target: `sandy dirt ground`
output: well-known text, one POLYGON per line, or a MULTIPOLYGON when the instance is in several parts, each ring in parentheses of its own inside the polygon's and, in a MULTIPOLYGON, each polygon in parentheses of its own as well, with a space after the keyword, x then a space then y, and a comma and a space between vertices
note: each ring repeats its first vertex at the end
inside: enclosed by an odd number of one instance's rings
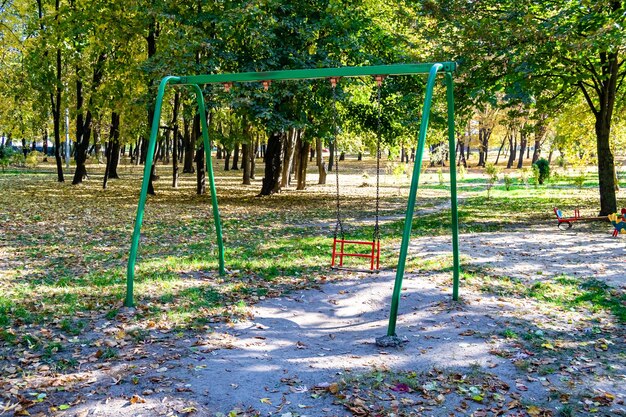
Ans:
MULTIPOLYGON (((342 280, 326 283, 318 289, 295 292, 280 298, 266 299, 253 307, 253 320, 230 325, 220 324, 212 333, 192 338, 181 335, 164 334, 157 340, 133 353, 135 360, 102 367, 76 378, 75 389, 82 393, 67 411, 58 411, 56 415, 77 416, 223 416, 252 415, 289 417, 304 416, 350 416, 359 414, 338 402, 331 386, 375 369, 425 371, 435 369, 465 372, 469 369, 480 370, 494 375, 509 387, 503 401, 516 400, 553 410, 559 410, 553 392, 590 392, 589 396, 610 395, 610 403, 577 415, 626 415, 626 374, 624 354, 624 328, 614 329, 615 337, 610 347, 616 359, 608 373, 591 356, 562 358, 563 364, 554 374, 530 376, 520 370, 515 361, 528 356, 523 349, 494 336, 508 325, 535 329, 534 316, 540 315, 535 305, 524 302, 517 303, 470 288, 461 288, 461 302, 451 301, 450 272, 430 271, 408 274, 404 281, 396 334, 407 341, 401 348, 379 348, 373 339, 386 333, 394 273, 390 271, 376 275, 345 273, 342 280)), ((462 257, 466 267, 520 279, 527 284, 565 274, 576 277, 597 279, 622 289, 626 288, 625 240, 611 238, 608 230, 581 226, 569 231, 559 231, 553 226, 540 226, 532 229, 461 236, 462 257)), ((427 259, 450 255, 449 236, 413 240, 410 255, 427 259)), ((423 416, 483 415, 479 403, 459 410, 459 400, 451 399, 415 412, 423 416)), ((568 333, 583 331, 587 325, 574 318, 549 316, 543 331, 557 332, 565 340, 568 333)), ((502 415, 557 416, 522 407, 502 415)), ((112 333, 125 326, 111 322, 102 324, 112 333)))

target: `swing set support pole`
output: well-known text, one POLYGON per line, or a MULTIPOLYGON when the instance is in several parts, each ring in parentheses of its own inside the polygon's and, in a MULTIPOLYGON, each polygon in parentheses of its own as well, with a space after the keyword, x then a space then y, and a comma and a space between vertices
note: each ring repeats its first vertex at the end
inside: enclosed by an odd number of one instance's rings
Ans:
POLYGON ((205 157, 206 169, 209 179, 212 209, 216 231, 217 242, 218 246, 218 266, 220 275, 225 275, 225 265, 222 226, 219 211, 214 174, 211 155, 211 143, 208 136, 208 129, 206 113, 206 107, 201 88, 197 84, 193 84, 192 87, 196 94, 201 123, 203 140, 205 152, 205 157))
MULTIPOLYGON (((435 64, 431 69, 428 78, 420 127, 416 155, 407 207, 404 227, 392 297, 388 328, 386 337, 396 337, 396 326, 400 296, 412 226, 417 193, 429 120, 434 86, 438 71, 442 69, 442 65, 435 64)), ((459 268, 458 245, 457 210, 456 199, 456 180, 454 160, 454 126, 453 87, 451 72, 446 71, 446 80, 447 92, 449 140, 451 148, 450 158, 452 213, 454 272, 454 278, 453 299, 458 299, 458 276, 459 268)))
POLYGON ((143 222, 144 210, 147 197, 149 178, 151 173, 156 143, 156 139, 159 129, 163 98, 167 84, 179 81, 179 77, 170 76, 164 78, 159 85, 155 106, 150 136, 148 144, 143 179, 132 238, 128 264, 127 267, 127 276, 126 295, 124 303, 126 307, 134 307, 134 299, 133 295, 134 289, 134 271, 139 243, 141 227, 143 222))
POLYGON ((445 76, 448 113, 448 128, 449 150, 450 181, 451 193, 451 218, 452 238, 453 260, 453 282, 452 299, 457 302, 459 298, 459 285, 460 271, 458 213, 457 189, 456 166, 455 125, 454 112, 454 86, 452 74, 450 72, 446 72, 445 76))
MULTIPOLYGON (((164 78, 159 86, 147 152, 142 185, 132 239, 127 270, 126 294, 124 303, 125 307, 134 307, 134 273, 140 237, 141 228, 145 211, 149 178, 151 174, 157 137, 160 123, 164 93, 168 84, 175 84, 180 81, 180 77, 169 76, 164 78)), ((208 136, 208 130, 205 105, 202 91, 198 85, 192 85, 197 100, 200 117, 206 157, 206 167, 209 179, 211 194, 213 213, 217 236, 220 275, 225 275, 224 258, 224 249, 222 235, 222 229, 217 201, 215 182, 210 151, 210 144, 208 136)))

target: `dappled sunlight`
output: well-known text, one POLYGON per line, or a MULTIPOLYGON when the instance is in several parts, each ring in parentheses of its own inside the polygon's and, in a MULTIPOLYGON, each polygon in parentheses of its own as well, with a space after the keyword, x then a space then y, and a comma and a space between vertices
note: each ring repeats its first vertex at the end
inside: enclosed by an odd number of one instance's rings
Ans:
MULTIPOLYGON (((476 366, 484 372, 498 371, 512 388, 516 378, 542 378, 560 372, 559 377, 568 377, 595 353, 621 371, 615 339, 624 328, 614 317, 623 313, 619 294, 603 289, 580 289, 581 280, 567 281, 558 277, 591 277, 623 286, 620 266, 624 248, 594 225, 558 232, 550 208, 559 199, 566 199, 563 208, 590 200, 587 194, 555 196, 545 189, 492 190, 492 199, 486 200, 481 183, 470 179, 461 190, 461 303, 451 302, 451 254, 449 188, 438 183, 437 174, 427 174, 420 189, 396 332, 409 342, 399 350, 376 347, 373 339, 386 333, 394 272, 387 269, 375 276, 329 269, 334 217, 333 182, 301 192, 290 189, 269 198, 258 199, 259 178, 249 187, 240 187, 240 173, 218 171, 218 195, 223 219, 227 274, 221 278, 217 271, 217 246, 209 195, 196 196, 194 175, 182 175, 179 189, 171 189, 166 168, 159 166, 160 180, 154 183, 158 194, 148 200, 139 249, 135 283, 136 309, 122 308, 128 251, 140 186, 140 170, 122 169, 123 179, 110 182, 107 191, 100 190, 97 165, 91 179, 78 188, 63 184, 49 188, 52 174, 0 177, 0 227, 10 232, 0 236, 0 274, 5 290, 0 298, 1 347, 0 369, 14 381, 25 381, 34 393, 34 378, 68 377, 99 372, 96 383, 79 377, 72 388, 99 391, 122 360, 132 364, 110 389, 118 396, 111 406, 118 410, 141 410, 148 415, 158 402, 175 403, 170 410, 182 410, 199 396, 222 400, 226 411, 244 400, 259 405, 259 398, 249 396, 271 380, 273 385, 263 394, 276 406, 284 395, 302 396, 291 400, 309 408, 333 402, 325 387, 320 400, 309 396, 315 384, 371 371, 374 366, 408 370, 476 366), (537 203, 528 208, 524 195, 537 203)), ((342 180, 342 209, 353 236, 370 238, 374 187, 364 185, 363 168, 348 160, 342 180)), ((382 264, 387 268, 395 268, 407 199, 397 191, 408 182, 382 177, 382 264)), ((67 398, 50 387, 41 387, 57 406, 67 398)), ((76 413, 95 404, 88 398, 84 404, 70 404, 76 413)), ((602 367, 597 380, 605 384, 612 372, 602 367)), ((542 381, 526 384, 538 395, 542 381)), ((366 169, 371 171, 371 161, 364 161, 366 169)))

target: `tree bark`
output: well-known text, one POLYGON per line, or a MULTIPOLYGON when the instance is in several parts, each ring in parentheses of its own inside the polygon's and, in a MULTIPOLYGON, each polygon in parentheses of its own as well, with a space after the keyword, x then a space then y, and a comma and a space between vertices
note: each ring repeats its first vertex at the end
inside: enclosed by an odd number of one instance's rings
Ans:
POLYGON ((488 157, 489 141, 492 131, 492 129, 484 126, 481 121, 479 129, 479 161, 478 166, 485 167, 488 157))
POLYGON ((47 159, 48 153, 48 133, 47 126, 44 130, 42 138, 43 144, 43 162, 47 162, 49 160, 47 159))
POLYGON ((513 129, 510 133, 509 138, 509 158, 507 164, 507 168, 512 168, 513 165, 515 160, 517 145, 517 138, 516 133, 513 129))
POLYGON ((290 184, 291 177, 290 172, 291 172, 294 158, 294 152, 296 143, 297 129, 291 128, 287 133, 284 143, 283 150, 283 162, 281 180, 280 184, 281 188, 285 187, 290 184))
POLYGON ((198 148, 194 159, 196 163, 197 185, 197 194, 202 195, 206 193, 206 184, 205 165, 204 144, 202 143, 198 148))
POLYGON ((316 165, 318 168, 318 176, 319 174, 318 184, 326 184, 327 173, 326 166, 323 159, 322 147, 322 143, 321 138, 316 138, 316 144, 315 142, 316 150, 316 165))
POLYGON ((230 149, 226 150, 225 148, 224 153, 225 157, 224 158, 224 171, 229 171, 230 169, 230 160, 232 153, 232 152, 230 149))
POLYGON ((192 140, 191 133, 191 124, 189 118, 183 118, 184 135, 183 136, 184 154, 183 169, 183 173, 194 173, 193 161, 194 159, 194 146, 195 140, 192 140))
POLYGON ((524 127, 520 132, 520 143, 519 156, 517 165, 517 169, 521 169, 523 165, 523 163, 524 153, 525 153, 528 140, 528 133, 524 127))
POLYGON ((83 85, 82 81, 79 77, 76 82, 76 108, 77 112, 76 141, 75 155, 76 169, 72 183, 73 185, 80 184, 87 175, 86 167, 87 153, 90 141, 92 126, 92 117, 91 108, 93 104, 93 97, 103 78, 103 66, 107 56, 103 53, 98 56, 94 69, 91 87, 91 94, 89 100, 89 107, 83 122, 83 96, 82 89, 83 85))
POLYGON ((256 160, 257 152, 258 154, 259 142, 258 137, 257 137, 254 142, 254 146, 250 153, 250 177, 251 179, 255 179, 256 160))
POLYGON ((108 145, 105 148, 106 164, 103 182, 103 189, 106 189, 108 180, 110 178, 118 178, 117 170, 117 166, 119 159, 119 133, 120 117, 118 113, 112 110, 108 145))
POLYGON ((306 187, 306 177, 308 161, 308 156, 310 153, 310 143, 303 140, 303 131, 298 129, 298 134, 296 144, 298 151, 298 157, 296 174, 297 186, 296 190, 304 190, 306 187))
POLYGON ((242 159, 243 181, 243 185, 251 185, 250 176, 250 167, 251 163, 250 158, 250 145, 247 143, 242 143, 242 159))
POLYGON ((506 136, 505 136, 502 141, 501 145, 499 148, 499 149, 496 160, 495 161, 495 165, 497 165, 498 164, 501 153, 505 145, 506 139, 507 139, 506 136))
POLYGON ((328 172, 332 172, 333 171, 335 154, 335 146, 334 141, 329 144, 329 157, 328 168, 328 172))
POLYGON ((282 150, 284 138, 284 133, 274 132, 269 136, 264 158, 265 164, 265 175, 262 182, 262 188, 259 196, 271 195, 280 191, 280 181, 282 162, 282 150))
POLYGON ((239 170, 239 150, 240 146, 239 143, 236 143, 233 152, 233 161, 231 169, 234 170, 239 170))

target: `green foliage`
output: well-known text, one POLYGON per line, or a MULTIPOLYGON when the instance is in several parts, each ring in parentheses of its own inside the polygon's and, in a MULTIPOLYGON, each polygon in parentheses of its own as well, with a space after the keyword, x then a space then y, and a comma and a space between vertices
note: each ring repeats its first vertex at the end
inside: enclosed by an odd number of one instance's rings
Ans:
POLYGON ((503 178, 506 190, 509 191, 514 181, 514 179, 510 176, 507 174, 505 174, 503 178))
POLYGON ((550 168, 548 160, 542 158, 537 160, 533 166, 533 173, 536 166, 538 173, 537 180, 540 185, 544 184, 545 180, 550 177, 550 168))
POLYGON ((5 146, 1 146, 0 149, 0 166, 4 172, 4 170, 10 165, 12 160, 13 160, 13 156, 15 153, 14 149, 11 147, 5 146))
POLYGON ((458 166, 458 171, 457 169, 458 174, 458 178, 461 182, 462 181, 466 178, 467 172, 467 171, 466 167, 462 164, 458 166))
POLYGON ((36 151, 30 151, 27 155, 24 161, 24 162, 27 167, 32 169, 36 167, 39 163, 40 156, 42 155, 40 152, 36 151))
POLYGON ((531 171, 528 167, 525 167, 520 170, 520 179, 522 183, 525 187, 528 187, 529 183, 529 178, 531 171))
POLYGON ((486 163, 484 171, 487 176, 487 198, 490 199, 490 190, 495 184, 498 180, 498 178, 500 171, 498 167, 492 163, 486 163))
POLYGON ((535 189, 539 184, 540 172, 539 167, 535 164, 533 164, 531 168, 531 172, 532 174, 530 178, 530 182, 534 185, 535 189))
POLYGON ((577 175, 572 178, 573 183, 574 183, 579 190, 583 190, 582 189, 586 180, 586 176, 584 172, 583 171, 579 171, 577 175))

